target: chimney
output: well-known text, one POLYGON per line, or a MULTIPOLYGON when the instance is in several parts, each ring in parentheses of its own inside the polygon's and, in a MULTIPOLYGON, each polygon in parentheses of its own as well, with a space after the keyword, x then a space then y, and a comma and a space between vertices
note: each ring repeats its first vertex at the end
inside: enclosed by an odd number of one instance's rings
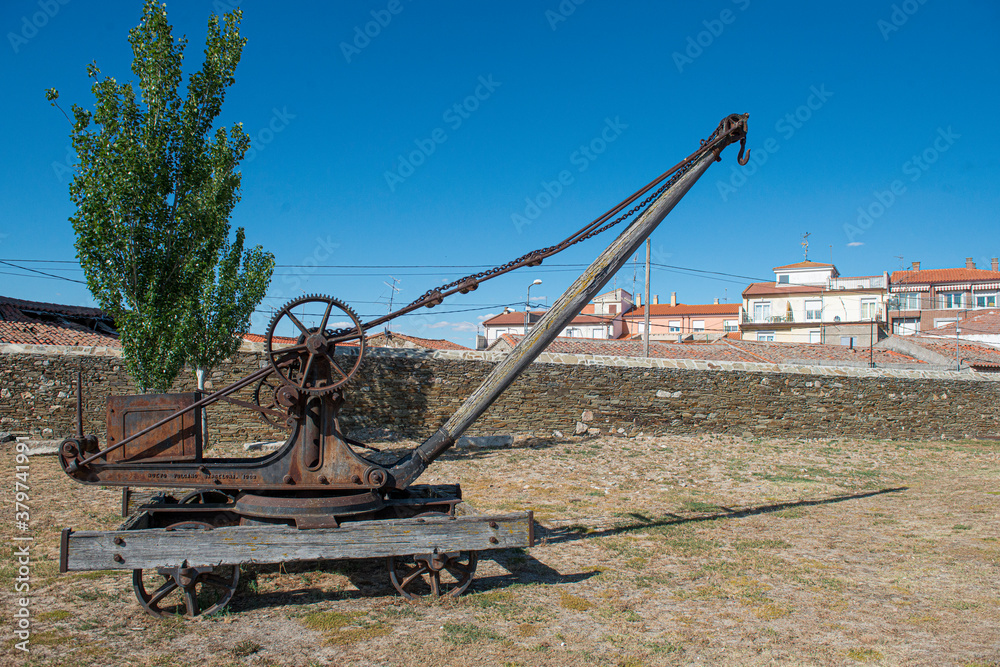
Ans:
POLYGON ((966 269, 975 269, 976 267, 974 260, 975 259, 971 257, 967 257, 966 260, 966 269))
POLYGON ((996 258, 992 258, 991 262, 992 264, 992 271, 995 272, 1000 272, 1000 265, 998 265, 998 262, 1000 262, 1000 259, 996 258))
POLYGON ((672 306, 676 306, 677 304, 677 295, 676 291, 672 292, 671 293, 671 300, 670 305, 672 306))
POLYGON ((653 295, 652 300, 652 304, 654 305, 658 305, 659 303, 658 299, 658 295, 653 295))
POLYGON ((717 305, 719 305, 719 299, 717 296, 714 300, 714 304, 717 305))
POLYGON ((911 271, 919 271, 920 269, 920 263, 921 262, 917 261, 912 263, 911 271))
POLYGON ((636 298, 635 307, 638 308, 642 306, 642 298, 641 294, 636 296, 636 298))

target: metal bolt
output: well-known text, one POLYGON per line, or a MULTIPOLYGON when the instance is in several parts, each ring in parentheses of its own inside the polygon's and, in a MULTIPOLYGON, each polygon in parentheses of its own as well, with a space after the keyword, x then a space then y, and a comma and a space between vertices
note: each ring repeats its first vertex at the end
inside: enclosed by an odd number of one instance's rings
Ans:
POLYGON ((113 560, 118 563, 124 563, 125 559, 119 554, 115 554, 113 557, 113 560))
POLYGON ((498 544, 499 540, 494 536, 492 536, 489 538, 489 542, 492 544, 498 544))
POLYGON ((489 524, 490 527, 494 529, 495 529, 499 526, 498 525, 495 521, 490 521, 489 524))
POLYGON ((289 475, 286 474, 283 478, 283 483, 288 484, 292 484, 293 482, 293 478, 289 475))
POLYGON ((318 479, 319 483, 323 484, 327 484, 328 482, 328 478, 324 475, 320 475, 318 479))
POLYGON ((113 542, 116 545, 120 545, 118 546, 124 545, 124 541, 121 537, 118 536, 114 537, 113 542))
POLYGON ((361 483, 361 478, 357 475, 353 475, 351 479, 352 483, 359 484, 361 483))

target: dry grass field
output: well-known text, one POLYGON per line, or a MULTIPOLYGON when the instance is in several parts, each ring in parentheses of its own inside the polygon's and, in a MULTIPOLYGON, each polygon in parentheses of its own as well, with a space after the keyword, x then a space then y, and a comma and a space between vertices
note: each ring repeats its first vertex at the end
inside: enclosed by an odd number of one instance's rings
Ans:
MULTIPOLYGON (((100 572, 57 574, 58 530, 117 528, 119 491, 76 485, 62 474, 53 456, 30 460, 31 533, 35 538, 31 604, 34 626, 28 655, 15 650, 8 632, 0 661, 5 665, 135 665, 165 667, 195 665, 395 665, 622 665, 1000 665, 1000 443, 979 441, 903 442, 856 440, 757 440, 728 437, 641 437, 630 438, 519 439, 511 449, 449 452, 420 482, 461 482, 468 505, 480 512, 534 509, 540 543, 532 549, 485 553, 471 591, 457 600, 409 603, 394 593, 381 560, 245 567, 241 591, 224 613, 194 621, 147 618, 132 595, 130 575, 100 572)), ((4 540, 12 544, 14 456, 7 444, 1 455, 4 540)), ((0 566, 4 609, 13 610, 15 568, 8 548, 0 566)))

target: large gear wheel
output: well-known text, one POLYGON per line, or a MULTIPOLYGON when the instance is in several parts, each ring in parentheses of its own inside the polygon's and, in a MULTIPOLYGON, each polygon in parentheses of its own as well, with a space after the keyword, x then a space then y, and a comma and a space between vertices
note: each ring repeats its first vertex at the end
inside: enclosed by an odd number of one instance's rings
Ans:
POLYGON ((299 392, 312 395, 322 395, 330 393, 347 383, 360 367, 366 348, 364 329, 359 317, 348 305, 332 297, 317 295, 307 295, 291 301, 281 308, 272 319, 267 329, 265 347, 269 363, 282 382, 299 392), (355 339, 358 341, 358 355, 348 369, 343 365, 344 357, 339 362, 335 357, 336 344, 355 339), (292 325, 293 331, 298 333, 296 342, 290 346, 278 347, 275 341, 275 332, 283 322, 292 325), (317 311, 312 316, 322 315, 316 326, 307 326, 292 311, 298 308, 317 311), (339 310, 349 318, 351 322, 348 326, 332 330, 328 326, 334 309, 339 310))

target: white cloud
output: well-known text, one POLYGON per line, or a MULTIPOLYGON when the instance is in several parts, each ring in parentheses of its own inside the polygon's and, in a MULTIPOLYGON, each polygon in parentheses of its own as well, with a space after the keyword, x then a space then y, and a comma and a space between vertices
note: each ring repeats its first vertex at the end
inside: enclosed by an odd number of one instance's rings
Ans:
POLYGON ((855 241, 851 242, 846 245, 849 247, 863 246, 864 244, 863 242, 855 241))
POLYGON ((454 322, 443 321, 427 325, 428 329, 444 328, 449 328, 459 332, 477 332, 478 328, 476 324, 471 322, 454 322))

